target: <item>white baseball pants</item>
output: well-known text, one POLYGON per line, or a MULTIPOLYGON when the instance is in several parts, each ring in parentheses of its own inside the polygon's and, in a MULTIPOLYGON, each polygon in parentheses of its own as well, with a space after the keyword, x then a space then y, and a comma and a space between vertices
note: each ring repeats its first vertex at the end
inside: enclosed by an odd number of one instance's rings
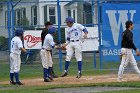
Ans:
POLYGON ((47 68, 52 67, 53 63, 52 58, 50 51, 46 51, 45 49, 41 49, 40 54, 43 68, 45 68, 49 69, 47 68))
POLYGON ((17 73, 20 71, 21 59, 19 54, 11 53, 10 54, 10 73, 18 72, 17 73))
POLYGON ((70 61, 75 51, 75 55, 77 62, 80 61, 82 61, 82 43, 79 41, 75 42, 70 42, 67 47, 66 52, 67 53, 66 56, 66 61, 70 61))
POLYGON ((130 63, 133 67, 136 72, 140 75, 140 70, 138 69, 136 61, 132 52, 132 49, 125 48, 121 48, 122 60, 120 65, 118 74, 118 78, 121 78, 119 79, 123 78, 123 76, 124 68, 128 65, 129 61, 130 63))

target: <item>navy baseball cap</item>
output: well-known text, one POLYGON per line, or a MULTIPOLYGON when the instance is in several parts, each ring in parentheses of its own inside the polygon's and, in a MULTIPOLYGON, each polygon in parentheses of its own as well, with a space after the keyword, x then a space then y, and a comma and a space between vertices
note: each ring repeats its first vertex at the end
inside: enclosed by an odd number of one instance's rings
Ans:
POLYGON ((56 28, 54 27, 50 27, 48 30, 49 35, 50 34, 54 34, 56 32, 56 28))
POLYGON ((16 28, 15 31, 15 35, 18 36, 22 36, 23 32, 24 32, 23 28, 16 28))
POLYGON ((75 20, 71 17, 67 17, 65 20, 65 23, 69 22, 73 23, 74 21, 75 20))

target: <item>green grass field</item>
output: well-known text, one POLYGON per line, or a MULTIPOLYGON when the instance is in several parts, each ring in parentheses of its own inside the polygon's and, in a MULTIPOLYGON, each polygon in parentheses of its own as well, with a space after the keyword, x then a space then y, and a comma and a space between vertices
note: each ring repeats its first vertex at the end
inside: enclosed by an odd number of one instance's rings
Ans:
MULTIPOLYGON (((49 92, 48 89, 58 88, 75 87, 80 87, 87 86, 85 87, 92 86, 105 86, 122 87, 135 87, 140 88, 140 81, 138 82, 134 82, 116 83, 109 83, 95 84, 89 83, 91 84, 77 85, 79 84, 73 85, 57 85, 39 86, 35 87, 31 86, 30 87, 24 86, 20 86, 4 85, 0 85, 0 93, 52 93, 54 92, 49 92)), ((35 62, 32 64, 22 64, 21 67, 20 75, 20 79, 27 79, 38 78, 42 78, 43 75, 41 62, 35 62)), ((91 57, 86 57, 85 59, 84 57, 83 68, 83 75, 86 76, 104 75, 106 74, 117 73, 117 70, 96 70, 94 69, 94 65, 92 61, 94 59, 91 57)), ((9 64, 8 62, 0 61, 0 82, 3 81, 9 81, 9 64)), ((69 75, 72 76, 78 75, 77 74, 77 62, 75 62, 75 59, 73 59, 70 65, 69 71, 69 75)), ((140 93, 140 89, 138 89, 134 91, 134 90, 119 91, 103 92, 101 93, 140 93)), ((59 68, 59 64, 58 60, 60 59, 54 59, 54 66, 55 72, 59 75, 60 75, 64 72, 61 72, 59 68)), ((114 63, 108 62, 110 63, 106 63, 103 65, 107 68, 118 68, 119 64, 120 63, 114 63)), ((97 68, 99 68, 99 60, 97 60, 97 68)), ((63 61, 63 68, 64 66, 64 59, 63 61)))
MULTIPOLYGON (((38 78, 43 76, 43 74, 42 69, 43 71, 42 65, 40 61, 36 62, 31 63, 33 64, 21 64, 20 77, 22 79, 34 78, 38 78)), ((102 75, 112 73, 112 71, 108 70, 96 70, 94 69, 94 65, 92 61, 94 59, 91 57, 85 57, 83 61, 83 75, 88 76, 98 75, 102 75)), ((0 81, 9 80, 9 63, 4 61, 0 61, 0 72, 1 70, 0 77, 0 81)), ((77 61, 76 63, 75 59, 72 59, 69 69, 69 74, 70 76, 77 75, 77 61)), ((54 69, 57 74, 60 75, 63 73, 64 67, 64 59, 62 65, 63 70, 61 71, 60 72, 59 63, 59 59, 55 59, 57 58, 53 59, 54 63, 54 69)), ((107 64, 109 65, 106 65, 107 68, 114 67, 116 66, 116 69, 118 65, 117 65, 118 63, 117 64, 109 63, 107 64)), ((99 62, 97 59, 97 68, 99 68, 99 62)))
MULTIPOLYGON (((4 85, 2 86, 1 84, 0 88, 4 90, 0 90, 0 93, 54 93, 54 92, 49 92, 48 89, 61 88, 67 88, 78 87, 76 88, 81 87, 96 87, 100 86, 104 87, 104 86, 108 87, 106 86, 111 87, 111 86, 114 87, 127 87, 140 88, 140 81, 138 82, 133 82, 117 83, 108 83, 94 84, 90 83, 92 84, 77 85, 60 85, 62 84, 58 85, 51 85, 47 86, 33 87, 20 86, 4 85), (5 90, 3 89, 4 87, 5 89, 5 90)), ((140 89, 135 89, 130 90, 117 91, 103 92, 99 92, 102 93, 139 93, 140 91, 140 89)), ((58 93, 56 91, 55 93, 58 93)))

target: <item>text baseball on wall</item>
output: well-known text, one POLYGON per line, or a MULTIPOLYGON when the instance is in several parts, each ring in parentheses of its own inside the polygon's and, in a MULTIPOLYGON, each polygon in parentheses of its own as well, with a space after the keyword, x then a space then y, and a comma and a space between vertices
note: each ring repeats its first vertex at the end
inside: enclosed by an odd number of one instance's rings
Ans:
MULTIPOLYGON (((102 6, 102 50, 103 60, 108 61, 119 61, 120 50, 121 48, 121 43, 122 33, 125 29, 125 23, 128 19, 129 20, 133 21, 134 24, 133 35, 134 42, 137 48, 140 48, 140 42, 139 38, 140 32, 140 6, 139 8, 140 4, 132 3, 120 4, 106 3, 105 5, 105 2, 102 6)), ((138 57, 135 58, 138 60, 140 60, 140 58, 138 57)))
POLYGON ((41 42, 42 44, 41 39, 41 31, 25 31, 24 34, 24 47, 27 49, 41 49, 41 44, 42 46, 41 42))

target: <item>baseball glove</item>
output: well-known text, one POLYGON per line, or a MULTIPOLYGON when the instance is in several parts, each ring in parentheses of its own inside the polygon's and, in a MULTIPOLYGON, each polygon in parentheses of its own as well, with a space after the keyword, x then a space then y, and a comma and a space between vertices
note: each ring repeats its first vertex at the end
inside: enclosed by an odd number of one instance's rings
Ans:
POLYGON ((61 47, 62 50, 66 50, 66 47, 65 46, 61 46, 61 47))
POLYGON ((56 49, 66 50, 66 47, 64 46, 56 46, 56 49))

